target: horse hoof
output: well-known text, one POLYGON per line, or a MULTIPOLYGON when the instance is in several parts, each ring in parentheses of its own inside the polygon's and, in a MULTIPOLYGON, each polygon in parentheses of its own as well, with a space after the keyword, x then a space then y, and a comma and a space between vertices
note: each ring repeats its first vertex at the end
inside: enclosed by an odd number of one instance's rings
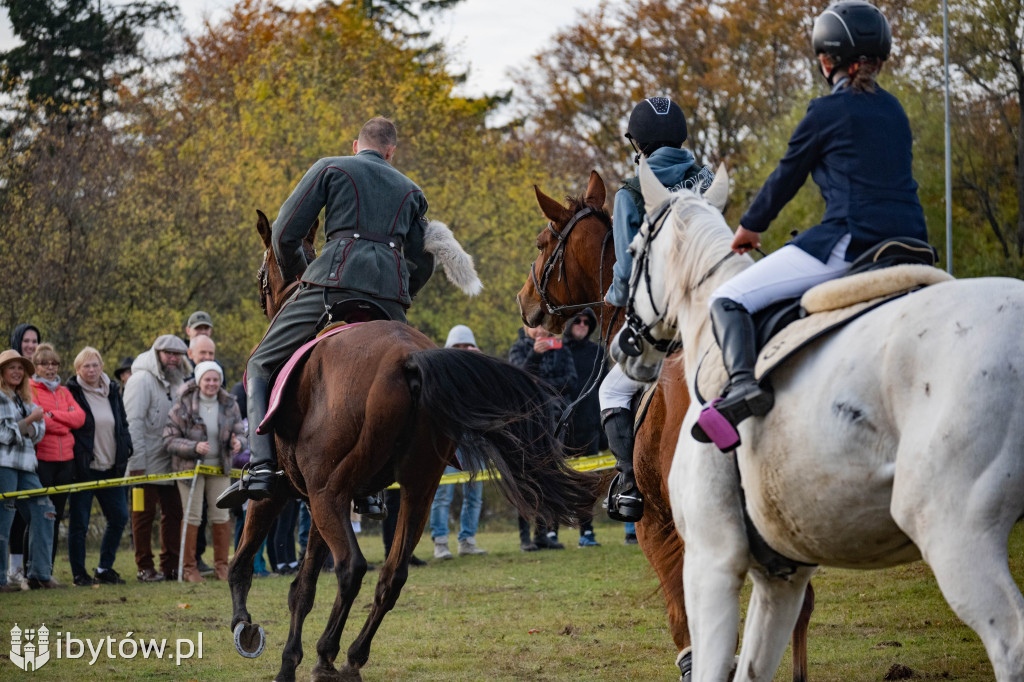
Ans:
POLYGON ((338 670, 339 675, 338 680, 341 682, 362 682, 362 678, 358 669, 346 664, 338 670))
POLYGON ((311 670, 311 682, 363 682, 358 669, 345 665, 339 669, 332 668, 334 666, 323 667, 318 664, 311 670))
POLYGON ((236 649, 241 656, 248 658, 255 658, 261 655, 265 647, 266 641, 264 629, 259 625, 255 625, 245 622, 241 622, 236 625, 234 632, 234 642, 236 649))

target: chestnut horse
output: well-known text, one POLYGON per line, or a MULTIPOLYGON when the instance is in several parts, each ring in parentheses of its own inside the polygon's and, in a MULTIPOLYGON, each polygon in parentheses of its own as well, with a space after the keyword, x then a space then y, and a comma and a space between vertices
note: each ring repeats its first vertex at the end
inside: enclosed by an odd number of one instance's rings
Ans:
MULTIPOLYGON (((531 274, 517 296, 524 323, 532 327, 541 326, 558 334, 573 316, 586 306, 601 309, 601 340, 608 340, 622 324, 622 317, 603 302, 603 296, 610 286, 615 258, 611 234, 611 218, 605 210, 606 188, 598 173, 592 170, 585 194, 579 198, 570 198, 567 207, 547 196, 535 186, 537 201, 549 224, 537 237, 538 256, 532 267, 531 274)), ((657 386, 635 440, 634 466, 637 483, 645 499, 644 517, 636 524, 639 545, 658 575, 666 604, 670 631, 679 652, 676 662, 685 668, 688 662, 682 659, 691 644, 685 607, 682 578, 684 546, 676 530, 669 502, 667 481, 683 418, 691 402, 682 362, 670 362, 663 365, 657 386)), ((793 680, 805 681, 807 670, 807 627, 813 607, 813 590, 809 584, 804 606, 793 635, 793 680)))
MULTIPOLYGON (((408 560, 422 532, 438 482, 459 446, 464 466, 476 472, 485 466, 500 475, 499 486, 521 514, 569 524, 591 508, 595 476, 571 470, 553 433, 557 414, 553 393, 527 372, 481 353, 440 349, 426 336, 407 324, 394 321, 372 321, 352 326, 316 344, 286 389, 274 428, 278 460, 287 477, 270 498, 249 504, 243 536, 228 573, 234 609, 231 624, 239 653, 252 658, 260 654, 266 641, 261 627, 254 625, 246 606, 255 555, 285 500, 296 495, 308 502, 313 520, 305 557, 289 590, 290 629, 276 681, 291 682, 303 655, 301 643, 302 624, 313 604, 317 579, 328 550, 334 555, 338 589, 326 628, 316 645, 317 657, 312 680, 358 680, 369 655, 371 641, 387 611, 393 608, 408 575, 408 560), (368 566, 349 521, 350 500, 379 490, 397 481, 402 491, 393 547, 381 568, 371 609, 342 666, 335 670, 342 631, 368 566)), ((259 282, 268 317, 272 317, 296 286, 283 280, 273 254, 269 221, 260 212, 257 228, 267 248, 259 282)), ((304 242, 308 261, 312 255, 316 224, 304 242)))

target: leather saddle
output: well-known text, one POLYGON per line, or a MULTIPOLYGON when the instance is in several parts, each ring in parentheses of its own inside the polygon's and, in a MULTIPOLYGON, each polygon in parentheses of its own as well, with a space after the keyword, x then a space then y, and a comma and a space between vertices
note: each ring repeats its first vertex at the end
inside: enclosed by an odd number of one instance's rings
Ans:
MULTIPOLYGON (((853 275, 898 265, 921 265, 934 266, 937 261, 937 251, 927 243, 916 239, 903 237, 886 240, 859 256, 851 265, 848 271, 836 281, 853 275)), ((772 337, 792 322, 806 316, 806 312, 801 308, 801 297, 780 300, 753 315, 755 325, 758 351, 764 348, 772 337)))

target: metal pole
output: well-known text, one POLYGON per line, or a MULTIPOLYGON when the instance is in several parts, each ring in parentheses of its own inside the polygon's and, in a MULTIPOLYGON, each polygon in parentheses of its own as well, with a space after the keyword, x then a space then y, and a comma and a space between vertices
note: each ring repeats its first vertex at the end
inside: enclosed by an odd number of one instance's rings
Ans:
MULTIPOLYGON (((183 514, 180 537, 179 548, 178 581, 179 583, 183 582, 183 568, 185 545, 188 518, 192 504, 197 479, 199 475, 198 470, 202 460, 198 461, 191 481, 189 493, 183 514)), ((177 485, 176 481, 173 485, 177 485)))
POLYGON ((951 159, 950 108, 950 81, 949 58, 949 25, 948 4, 947 0, 943 0, 943 31, 944 53, 945 84, 945 191, 946 225, 946 252, 947 272, 951 275, 953 271, 952 258, 952 204, 951 159))

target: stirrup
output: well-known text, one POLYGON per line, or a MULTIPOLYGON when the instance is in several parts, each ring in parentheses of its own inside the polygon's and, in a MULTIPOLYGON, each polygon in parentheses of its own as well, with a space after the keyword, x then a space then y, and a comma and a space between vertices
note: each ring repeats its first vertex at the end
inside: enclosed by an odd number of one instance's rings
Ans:
POLYGON ((283 470, 275 472, 269 465, 259 466, 255 472, 250 470, 250 465, 246 464, 242 469, 242 475, 240 479, 232 483, 214 502, 217 507, 223 509, 230 509, 240 507, 248 500, 261 500, 270 497, 277 477, 284 474, 283 470))
POLYGON ((726 452, 733 450, 741 444, 740 436, 736 428, 730 420, 717 409, 718 404, 722 402, 723 398, 716 398, 703 408, 697 421, 691 429, 691 435, 701 443, 714 443, 721 451, 726 452))
POLYGON ((605 504, 609 518, 622 522, 639 522, 643 516, 643 499, 638 495, 628 495, 617 492, 624 472, 619 471, 611 482, 605 504))
POLYGON ((354 500, 353 502, 354 512, 368 519, 384 521, 388 516, 388 511, 383 499, 382 494, 379 492, 376 494, 354 500))

